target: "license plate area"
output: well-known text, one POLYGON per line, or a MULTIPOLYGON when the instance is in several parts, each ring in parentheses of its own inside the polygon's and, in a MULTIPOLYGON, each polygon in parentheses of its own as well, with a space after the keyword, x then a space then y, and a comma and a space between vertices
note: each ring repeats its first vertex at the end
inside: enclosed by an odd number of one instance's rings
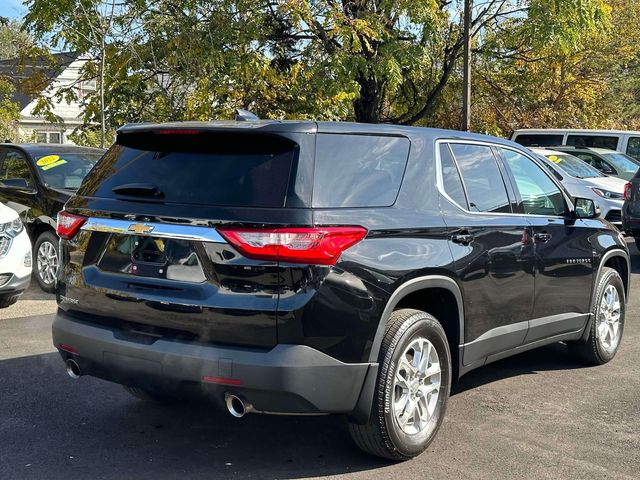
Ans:
POLYGON ((171 239, 146 236, 123 234, 111 234, 104 251, 97 265, 99 269, 103 271, 142 277, 165 279, 194 283, 204 282, 206 278, 198 250, 198 242, 180 239, 171 239))

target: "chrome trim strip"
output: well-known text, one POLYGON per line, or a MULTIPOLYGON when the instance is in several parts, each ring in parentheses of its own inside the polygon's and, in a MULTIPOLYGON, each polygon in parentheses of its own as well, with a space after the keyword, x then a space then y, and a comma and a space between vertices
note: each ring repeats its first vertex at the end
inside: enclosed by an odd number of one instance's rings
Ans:
POLYGON ((219 234, 215 228, 178 224, 147 222, 137 222, 130 220, 123 220, 91 217, 84 224, 80 230, 144 236, 151 236, 159 238, 165 238, 216 243, 226 243, 223 237, 219 234), (148 227, 148 232, 130 230, 131 226, 139 226, 148 227))
MULTIPOLYGON (((467 214, 476 215, 493 216, 497 217, 504 216, 518 216, 539 217, 563 219, 567 217, 552 215, 545 215, 518 213, 480 212, 470 211, 461 206, 450 197, 444 190, 444 185, 439 148, 441 143, 452 144, 461 144, 476 145, 506 149, 514 151, 528 158, 541 168, 543 172, 560 190, 570 210, 574 210, 573 201, 568 197, 564 187, 560 187, 557 180, 548 175, 538 160, 522 150, 509 145, 504 145, 500 143, 495 143, 484 141, 461 139, 453 139, 441 138, 436 140, 435 145, 436 175, 436 187, 439 193, 455 206, 467 214)), ((462 179, 463 183, 464 188, 464 179, 462 179)), ((461 179, 462 175, 460 171, 461 179)))

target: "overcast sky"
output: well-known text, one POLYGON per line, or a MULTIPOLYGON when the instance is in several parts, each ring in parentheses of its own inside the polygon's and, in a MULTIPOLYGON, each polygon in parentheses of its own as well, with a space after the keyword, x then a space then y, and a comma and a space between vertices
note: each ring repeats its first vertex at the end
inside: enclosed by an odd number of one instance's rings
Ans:
POLYGON ((3 6, 0 9, 0 16, 4 16, 13 19, 18 19, 23 17, 26 13, 26 9, 21 2, 24 0, 0 0, 0 4, 3 6))

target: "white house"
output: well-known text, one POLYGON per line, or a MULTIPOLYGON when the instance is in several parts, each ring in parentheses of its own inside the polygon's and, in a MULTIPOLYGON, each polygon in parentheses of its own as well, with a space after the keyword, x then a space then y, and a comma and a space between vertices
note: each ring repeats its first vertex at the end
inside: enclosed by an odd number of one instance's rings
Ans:
POLYGON ((80 81, 80 72, 86 61, 80 58, 78 54, 72 53, 52 54, 53 60, 41 58, 27 59, 22 63, 17 59, 0 61, 0 75, 11 79, 16 86, 16 91, 13 96, 13 101, 17 102, 21 110, 18 130, 20 141, 44 143, 72 143, 68 137, 74 129, 82 124, 82 100, 88 93, 96 90, 95 80, 85 81, 80 81), (37 97, 42 94, 52 99, 53 106, 52 113, 61 119, 61 123, 52 124, 42 118, 33 115, 33 110, 36 105, 37 97), (61 90, 70 87, 75 90, 78 100, 69 102, 65 98, 57 99, 55 94, 61 90))

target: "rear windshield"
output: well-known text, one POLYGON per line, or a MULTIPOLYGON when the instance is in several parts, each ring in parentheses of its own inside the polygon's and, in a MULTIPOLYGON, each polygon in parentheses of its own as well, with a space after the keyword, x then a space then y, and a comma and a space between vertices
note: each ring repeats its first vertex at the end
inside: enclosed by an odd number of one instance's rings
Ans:
POLYGON ((101 153, 77 152, 61 152, 51 151, 40 153, 34 157, 36 161, 36 167, 46 185, 54 188, 74 190, 78 188, 84 178, 101 157, 101 153))
POLYGON ((556 146, 562 145, 564 134, 537 134, 534 133, 530 134, 517 134, 513 140, 523 146, 537 146, 541 147, 556 146))
POLYGON ((136 197, 140 200, 175 203, 209 205, 267 207, 284 207, 293 162, 297 152, 297 145, 289 140, 272 135, 194 132, 198 133, 143 133, 121 134, 116 145, 111 148, 84 182, 78 194, 85 196, 113 198, 125 198, 136 197))
POLYGON ((580 178, 589 178, 604 177, 605 175, 587 163, 572 155, 566 154, 547 154, 545 156, 562 170, 573 177, 580 178))
POLYGON ((394 137, 328 134, 319 134, 317 138, 313 195, 313 206, 322 208, 345 207, 379 207, 392 205, 397 197, 404 173, 410 148, 410 141, 404 137, 394 137))

